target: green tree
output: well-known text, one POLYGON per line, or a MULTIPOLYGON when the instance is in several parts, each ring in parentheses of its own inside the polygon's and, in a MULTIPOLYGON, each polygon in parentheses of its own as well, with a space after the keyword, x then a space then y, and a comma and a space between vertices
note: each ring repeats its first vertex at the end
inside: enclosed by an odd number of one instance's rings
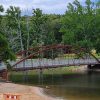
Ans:
POLYGON ((32 33, 33 31, 32 38, 33 36, 32 40, 33 38, 33 44, 36 43, 39 45, 44 45, 45 31, 44 33, 45 29, 44 24, 45 24, 47 19, 45 15, 42 14, 42 10, 41 10, 37 8, 38 9, 33 9, 32 23, 32 33))
POLYGON ((63 38, 63 42, 67 44, 70 44, 79 45, 83 47, 86 47, 91 49, 92 48, 97 48, 99 47, 95 44, 97 43, 98 45, 99 37, 98 39, 100 32, 100 23, 99 18, 100 20, 100 14, 98 14, 98 12, 100 8, 96 7, 95 3, 91 2, 90 0, 86 0, 85 5, 86 6, 82 6, 78 0, 76 0, 72 3, 69 3, 68 8, 67 6, 67 10, 63 18, 62 19, 62 26, 61 31, 64 32, 63 38))
MULTIPOLYGON (((12 37, 13 42, 12 41, 10 42, 14 44, 11 44, 13 47, 15 43, 16 45, 16 39, 17 41, 17 45, 20 49, 21 47, 21 50, 24 50, 23 38, 21 28, 21 11, 19 7, 15 7, 11 6, 7 9, 6 13, 7 15, 6 16, 7 20, 6 18, 8 28, 7 32, 8 32, 9 41, 10 41, 12 37)), ((17 49, 17 48, 18 47, 14 48, 17 49)))
MULTIPOLYGON (((8 59, 9 60, 14 60, 15 58, 15 56, 13 52, 10 48, 6 38, 5 36, 6 35, 2 33, 4 33, 2 29, 1 30, 2 26, 2 21, 3 17, 4 16, 0 15, 0 61, 2 61, 6 63, 8 59)), ((3 12, 4 10, 3 6, 1 4, 0 6, 0 12, 3 12)))
MULTIPOLYGON (((1 26, 2 19, 2 15, 1 14, 3 13, 4 9, 2 5, 0 5, 0 26, 1 26)), ((0 27, 0 32, 1 34, 2 32, 2 27, 0 27)))
POLYGON ((8 60, 14 60, 15 58, 15 56, 11 49, 10 49, 7 41, 5 37, 1 34, 0 35, 0 61, 2 61, 6 62, 8 60))

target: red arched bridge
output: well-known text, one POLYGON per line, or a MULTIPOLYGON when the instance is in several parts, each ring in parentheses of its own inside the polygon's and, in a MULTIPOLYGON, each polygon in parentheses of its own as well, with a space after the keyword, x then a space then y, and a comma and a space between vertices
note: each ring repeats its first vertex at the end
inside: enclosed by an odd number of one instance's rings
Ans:
MULTIPOLYGON (((67 45, 63 45, 59 44, 60 45, 54 45, 42 46, 31 48, 27 50, 21 51, 17 53, 18 54, 16 55, 21 57, 15 60, 17 61, 10 61, 10 63, 12 66, 13 71, 22 71, 29 70, 42 69, 53 68, 72 66, 87 65, 89 69, 96 68, 96 67, 100 67, 100 59, 96 58, 88 49, 74 46, 67 45)), ((0 71, 0 76, 2 76, 7 79, 7 70, 5 70, 5 65, 0 63, 1 64, 0 71)))
POLYGON ((88 65, 90 67, 94 66, 92 65, 96 65, 100 64, 100 63, 99 59, 94 56, 88 49, 84 48, 77 47, 68 45, 64 45, 58 44, 60 45, 53 45, 43 46, 31 48, 28 50, 21 51, 16 54, 21 57, 21 59, 17 59, 16 62, 12 62, 13 70, 19 71, 30 70, 38 69, 55 68, 69 66, 75 66, 84 65, 88 65))

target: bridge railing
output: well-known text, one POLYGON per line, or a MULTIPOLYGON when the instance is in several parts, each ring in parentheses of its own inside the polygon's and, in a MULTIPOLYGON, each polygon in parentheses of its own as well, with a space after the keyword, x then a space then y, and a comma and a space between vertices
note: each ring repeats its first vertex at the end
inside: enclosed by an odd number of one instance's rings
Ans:
POLYGON ((57 67, 67 66, 82 65, 94 64, 99 63, 97 58, 92 55, 89 51, 83 48, 77 48, 72 46, 66 45, 51 45, 53 46, 48 45, 50 46, 37 47, 32 49, 32 48, 28 50, 20 52, 19 54, 23 56, 23 58, 13 64, 13 68, 18 69, 30 69, 34 68, 32 69, 41 68, 50 68, 55 67, 59 66, 57 67), (73 53, 74 55, 74 56, 72 55, 73 53))

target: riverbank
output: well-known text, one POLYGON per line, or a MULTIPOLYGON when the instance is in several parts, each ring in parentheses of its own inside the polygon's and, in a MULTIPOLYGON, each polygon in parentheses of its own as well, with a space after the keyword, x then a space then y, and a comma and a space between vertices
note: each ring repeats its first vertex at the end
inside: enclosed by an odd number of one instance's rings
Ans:
MULTIPOLYGON (((51 97, 48 96, 43 93, 43 89, 38 87, 28 86, 16 84, 10 83, 5 83, 1 82, 0 85, 0 97, 3 97, 3 94, 16 94, 20 95, 20 100, 58 100, 58 99, 51 97)), ((0 100, 4 100, 2 99, 0 98, 0 100)))
MULTIPOLYGON (((36 86, 40 86, 42 85, 44 87, 51 85, 57 85, 58 83, 58 86, 60 81, 61 83, 63 78, 63 82, 65 80, 67 76, 72 75, 75 73, 84 73, 85 70, 86 72, 87 67, 85 66, 71 66, 73 67, 68 67, 53 69, 49 69, 49 70, 47 69, 43 71, 43 75, 42 79, 39 80, 38 77, 39 73, 38 71, 40 70, 30 71, 29 71, 25 80, 24 79, 25 77, 23 72, 11 72, 9 76, 11 82, 12 81, 13 83, 2 83, 1 81, 0 86, 0 94, 2 95, 6 93, 19 94, 21 95, 21 100, 63 100, 61 99, 55 98, 48 96, 50 94, 46 95, 48 93, 44 93, 44 89, 39 87, 33 87, 36 86), (25 86, 27 85, 34 85, 32 86, 25 86), (18 85, 20 84, 26 84, 24 85, 18 85), (14 83, 18 83, 16 84, 12 84, 14 83)), ((61 96, 56 96, 59 97, 61 96)))

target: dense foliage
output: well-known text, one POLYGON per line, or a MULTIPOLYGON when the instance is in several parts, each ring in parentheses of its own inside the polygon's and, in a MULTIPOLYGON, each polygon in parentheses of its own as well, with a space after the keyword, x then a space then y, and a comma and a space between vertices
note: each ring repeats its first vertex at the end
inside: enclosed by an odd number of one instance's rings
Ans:
MULTIPOLYGON (((1 22, 2 20, 2 16, 0 14, 0 61, 8 62, 7 61, 8 59, 13 60, 15 59, 15 56, 13 52, 9 47, 9 45, 6 38, 5 34, 3 34, 2 26, 1 22)), ((3 12, 4 10, 2 6, 0 6, 0 12, 3 12)))
MULTIPOLYGON (((41 9, 36 8, 38 9, 33 9, 32 16, 21 16, 21 11, 19 7, 15 7, 11 6, 6 10, 6 14, 1 16, 0 21, 0 33, 7 38, 7 41, 9 41, 9 45, 11 49, 15 52, 19 51, 20 50, 24 50, 32 47, 38 45, 61 44, 60 43, 66 44, 77 45, 78 45, 92 49, 96 49, 99 53, 100 51, 100 1, 96 2, 93 2, 89 0, 86 0, 85 5, 81 4, 78 0, 76 0, 72 3, 69 3, 66 9, 67 9, 64 15, 47 14, 43 14, 41 9)), ((3 12, 4 10, 4 9, 1 5, 0 7, 0 11, 3 12)), ((1 38, 0 40, 1 42, 1 38)))
POLYGON ((63 42, 69 44, 81 45, 81 46, 90 48, 94 48, 98 50, 100 50, 100 45, 99 47, 100 43, 100 2, 96 3, 91 2, 90 0, 86 0, 85 5, 86 6, 83 6, 76 0, 71 4, 70 2, 69 4, 67 8, 68 8, 68 9, 65 14, 62 20, 62 26, 61 31, 64 32, 63 38, 63 42))

